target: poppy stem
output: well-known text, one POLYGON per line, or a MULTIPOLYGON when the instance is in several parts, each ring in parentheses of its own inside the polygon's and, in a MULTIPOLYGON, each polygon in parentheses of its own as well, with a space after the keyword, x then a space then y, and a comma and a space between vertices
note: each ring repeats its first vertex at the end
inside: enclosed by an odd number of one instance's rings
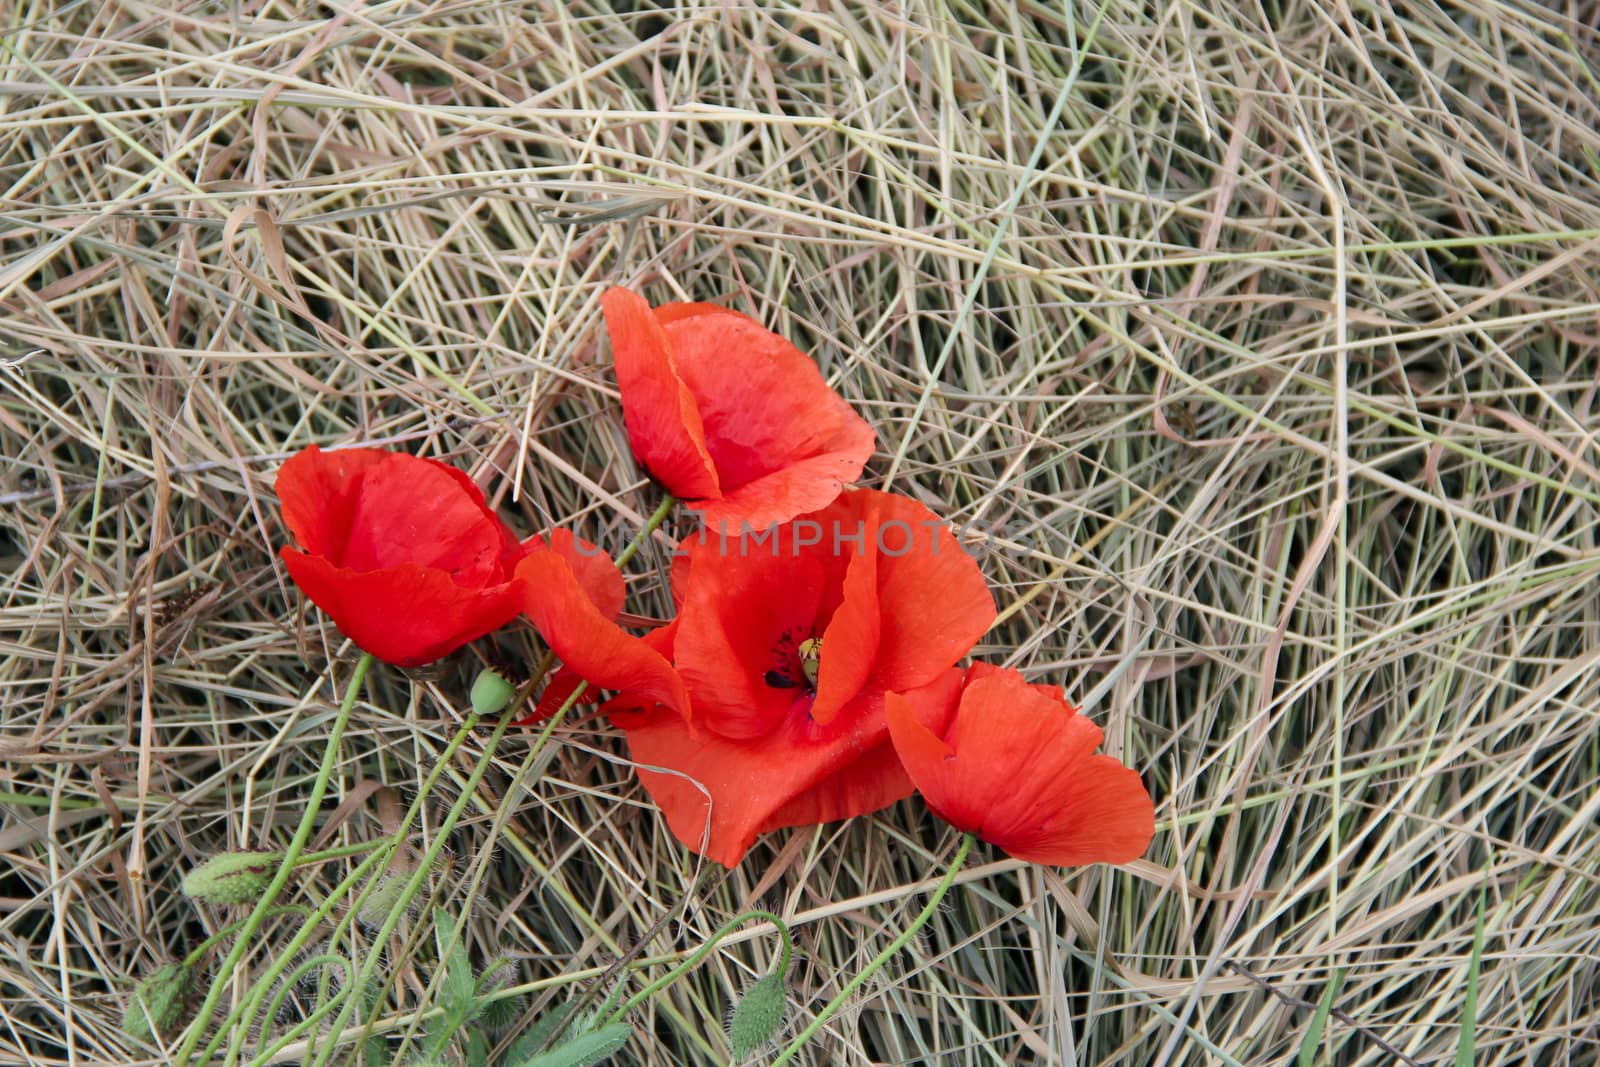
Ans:
POLYGON ((241 926, 232 948, 218 969, 219 979, 211 984, 203 1003, 174 1059, 179 1064, 188 1064, 222 996, 245 953, 256 946, 254 934, 272 911, 276 899, 287 883, 302 851, 311 837, 320 806, 336 764, 343 733, 366 677, 376 659, 369 653, 363 653, 347 685, 326 744, 323 757, 309 794, 305 799, 301 819, 272 879, 241 926))
POLYGON ((963 837, 949 867, 924 908, 901 934, 852 979, 817 1015, 768 1067, 777 1067, 790 1061, 799 1051, 848 1001, 855 992, 892 957, 908 944, 938 908, 964 863, 976 839, 972 833, 966 833, 963 837))
POLYGON ((697 965, 720 941, 742 924, 753 919, 763 919, 773 924, 782 938, 782 948, 778 967, 774 973, 781 976, 787 973, 791 961, 793 945, 791 934, 785 922, 775 914, 761 910, 751 910, 734 917, 713 932, 705 942, 681 963, 667 974, 641 990, 612 1012, 603 1025, 619 1022, 632 1010, 660 990, 697 965))
POLYGON ((615 564, 620 570, 641 549, 646 541, 663 523, 677 502, 674 496, 667 494, 649 518, 645 525, 616 558, 615 564))
MULTIPOLYGON (((493 760, 494 752, 522 709, 522 700, 515 699, 502 710, 492 733, 484 744, 482 753, 455 800, 434 832, 433 840, 407 879, 401 895, 403 902, 415 899, 422 890, 439 855, 465 810, 469 806, 493 760)), ((401 827, 401 834, 407 831, 413 818, 420 810, 440 770, 449 763, 455 750, 485 716, 470 712, 442 755, 424 788, 413 803, 401 827)), ((388 914, 371 938, 371 945, 387 945, 406 910, 398 906, 388 914)), ((385 954, 375 951, 367 955, 349 988, 364 989, 372 979, 385 954)), ((333 1034, 342 1034, 356 1008, 358 996, 345 997, 331 1028, 333 1034)), ((325 1067, 341 1043, 330 1039, 318 1052, 314 1060, 306 1060, 316 1067, 325 1067)), ((400 833, 390 838, 398 844, 400 833)), ((370 1019, 366 1033, 370 1034, 370 1019)))
MULTIPOLYGON (((248 916, 226 924, 205 939, 185 956, 182 962, 184 967, 195 967, 208 951, 221 940, 237 931, 248 920, 248 916)), ((270 918, 285 914, 297 914, 308 918, 312 913, 311 908, 301 905, 282 905, 269 908, 266 918, 270 918)))

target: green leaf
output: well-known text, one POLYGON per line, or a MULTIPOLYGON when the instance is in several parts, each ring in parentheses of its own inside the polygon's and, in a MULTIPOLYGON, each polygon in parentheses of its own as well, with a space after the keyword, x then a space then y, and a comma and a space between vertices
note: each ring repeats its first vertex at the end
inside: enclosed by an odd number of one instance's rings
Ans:
POLYGON ((467 1067, 488 1067, 489 1042, 483 1031, 475 1029, 469 1032, 466 1053, 467 1067))
POLYGON ((625 1023, 615 1023, 592 1032, 580 1035, 549 1051, 517 1064, 516 1067, 595 1067, 624 1047, 632 1035, 631 1026, 625 1023))
POLYGON ((1297 1063, 1299 1067, 1313 1067, 1317 1050, 1321 1046, 1323 1034, 1335 1000, 1346 976, 1347 970, 1342 969, 1335 971, 1319 1002, 1299 1048, 1297 1063))
POLYGON ((1467 978, 1467 986, 1455 1061, 1456 1067, 1473 1067, 1475 1060, 1475 1041, 1481 960, 1484 941, 1487 891, 1485 887, 1480 893, 1475 931, 1467 978))
POLYGON ((515 1041, 507 1052, 502 1062, 508 1065, 519 1065, 536 1055, 552 1036, 567 1024, 574 1008, 571 1001, 552 1009, 538 1019, 515 1041))

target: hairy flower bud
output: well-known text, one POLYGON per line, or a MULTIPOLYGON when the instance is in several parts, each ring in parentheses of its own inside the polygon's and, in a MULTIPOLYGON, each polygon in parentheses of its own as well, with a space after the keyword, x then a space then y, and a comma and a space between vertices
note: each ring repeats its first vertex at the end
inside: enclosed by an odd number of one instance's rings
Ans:
POLYGON ((206 860, 189 872, 183 879, 182 891, 192 898, 219 905, 236 905, 253 902, 260 897, 272 880, 282 859, 282 852, 224 852, 206 860))
POLYGON ((180 1016, 192 977, 190 969, 180 963, 168 963, 158 968, 136 985, 133 996, 124 1014, 121 1026, 124 1034, 137 1041, 150 1041, 158 1034, 172 1027, 180 1016))
POLYGON ((729 1037, 735 1059, 742 1060, 759 1050, 773 1038, 782 1022, 785 1010, 787 991, 783 976, 773 972, 750 986, 733 1011, 729 1026, 729 1037))

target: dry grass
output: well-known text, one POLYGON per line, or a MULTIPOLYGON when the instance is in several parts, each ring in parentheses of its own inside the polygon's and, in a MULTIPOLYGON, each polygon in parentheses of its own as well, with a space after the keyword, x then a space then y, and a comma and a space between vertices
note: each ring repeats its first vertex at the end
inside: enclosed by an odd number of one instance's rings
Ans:
MULTIPOLYGON (((1600 48, 1592 4, 1487 3, 1158 5, 950 4, 632 7, 505 0, 325 4, 23 0, 0 7, 0 297, 5 311, 0 397, 0 1050, 0 1062, 56 1065, 168 1062, 118 1033, 131 978, 194 946, 230 917, 178 895, 182 872, 214 850, 284 841, 298 818, 354 653, 286 581, 271 485, 280 458, 309 443, 392 443, 469 467, 524 532, 568 521, 616 549, 656 501, 629 458, 599 328, 596 295, 607 282, 727 301, 794 337, 880 430, 870 481, 916 496, 964 527, 1006 615, 980 651, 1068 685, 1158 796, 1159 833, 1146 861, 1130 869, 1038 870, 984 851, 932 925, 801 1058, 810 1064, 1218 1064, 1454 1062, 1464 1031, 1481 1064, 1600 1063, 1600 601, 1600 213, 1600 48), (1480 899, 1484 933, 1475 1022, 1464 1007, 1480 899)), ((524 735, 499 745, 432 881, 434 902, 465 918, 474 957, 511 954, 533 1018, 645 939, 640 985, 745 906, 791 915, 804 957, 790 999, 802 1019, 904 927, 954 842, 913 800, 867 820, 767 838, 738 870, 697 872, 648 806, 612 733, 590 721, 530 764, 524 735)), ((423 676, 383 670, 356 710, 319 827, 328 846, 376 839, 389 801, 411 799, 454 731, 475 666, 467 655, 423 676)), ((725 1004, 771 960, 775 940, 754 927, 640 1010, 620 1064, 723 1064, 725 1004)), ((378 1029, 400 1037, 432 1006, 426 910, 388 947, 378 1029)), ((472 735, 423 801, 424 843, 484 757, 487 734, 472 735)), ((633 564, 632 611, 664 613, 663 542, 633 564)), ((236 1064, 305 1059, 246 1026, 226 1038, 236 1064)), ((297 882, 297 899, 319 903, 354 859, 323 863, 297 882)), ((295 929, 269 925, 250 963, 264 967, 295 929)), ((533 638, 514 633, 501 650, 532 659, 533 638)))

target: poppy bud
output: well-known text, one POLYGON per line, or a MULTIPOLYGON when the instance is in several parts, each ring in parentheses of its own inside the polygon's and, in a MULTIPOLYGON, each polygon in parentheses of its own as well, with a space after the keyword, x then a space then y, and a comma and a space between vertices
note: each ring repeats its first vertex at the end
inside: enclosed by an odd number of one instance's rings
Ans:
POLYGON ((397 908, 406 907, 410 911, 410 903, 404 899, 409 877, 402 873, 391 873, 382 876, 376 885, 361 902, 357 911, 357 921, 365 928, 370 930, 380 928, 397 908))
POLYGON ((223 853, 209 858, 187 873, 181 884, 182 891, 192 898, 219 905, 237 905, 252 902, 260 897, 274 876, 282 859, 282 853, 240 851, 223 853))
POLYGON ((733 1011, 729 1026, 729 1038, 735 1060, 742 1060, 763 1047, 776 1033, 782 1021, 786 1005, 786 986, 782 975, 774 972, 759 980, 748 989, 733 1011))
POLYGON ((481 716, 488 716, 499 712, 509 704, 515 693, 515 688, 510 681, 497 671, 491 668, 485 668, 479 673, 472 686, 470 700, 475 713, 481 716))
POLYGON ((121 1027, 124 1034, 137 1041, 150 1041, 158 1034, 172 1027, 180 1015, 192 976, 189 968, 180 963, 169 963, 160 967, 136 985, 132 999, 123 1016, 121 1027))

